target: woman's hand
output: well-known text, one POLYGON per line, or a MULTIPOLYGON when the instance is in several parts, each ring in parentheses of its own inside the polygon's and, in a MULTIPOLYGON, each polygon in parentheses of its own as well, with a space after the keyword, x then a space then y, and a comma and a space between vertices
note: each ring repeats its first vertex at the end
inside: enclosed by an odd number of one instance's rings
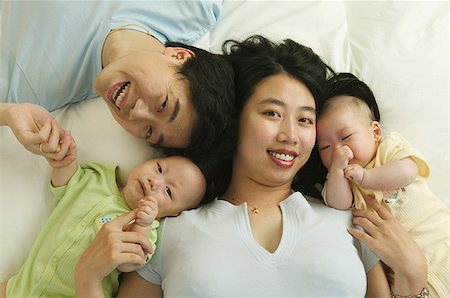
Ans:
POLYGON ((362 227, 365 231, 361 231, 354 228, 349 228, 349 233, 364 243, 388 266, 394 271, 394 284, 392 288, 393 293, 400 295, 417 295, 427 284, 427 267, 426 260, 420 248, 394 216, 372 197, 367 197, 365 200, 368 206, 373 208, 375 212, 364 210, 353 210, 354 219, 353 223, 362 227))
POLYGON ((135 218, 136 212, 133 210, 104 225, 88 248, 78 261, 75 272, 75 284, 77 296, 84 297, 99 297, 103 296, 102 285, 102 280, 118 266, 125 263, 130 263, 142 267, 145 263, 147 254, 153 249, 148 239, 139 233, 126 230, 131 221, 135 218))

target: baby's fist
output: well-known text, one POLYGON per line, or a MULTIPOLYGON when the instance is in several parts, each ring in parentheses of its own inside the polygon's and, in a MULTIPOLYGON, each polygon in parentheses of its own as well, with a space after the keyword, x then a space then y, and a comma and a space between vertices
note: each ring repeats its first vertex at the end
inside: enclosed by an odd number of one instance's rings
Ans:
POLYGON ((151 197, 144 197, 146 198, 139 200, 139 205, 136 210, 136 218, 135 223, 140 226, 147 226, 151 225, 153 221, 157 218, 158 212, 158 204, 155 198, 151 197))
POLYGON ((357 164, 349 164, 344 170, 344 176, 348 179, 359 185, 361 185, 364 178, 365 170, 364 168, 357 164))

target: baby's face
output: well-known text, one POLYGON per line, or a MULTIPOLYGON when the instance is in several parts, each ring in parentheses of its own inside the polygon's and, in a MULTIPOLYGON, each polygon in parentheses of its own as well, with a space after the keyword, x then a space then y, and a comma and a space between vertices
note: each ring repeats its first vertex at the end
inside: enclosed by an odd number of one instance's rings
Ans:
POLYGON ((364 112, 359 112, 358 108, 353 108, 343 105, 330 107, 320 116, 317 122, 317 142, 320 156, 325 167, 329 170, 333 160, 333 155, 336 150, 343 146, 348 146, 353 153, 353 157, 348 164, 358 164, 364 167, 373 159, 377 149, 377 143, 381 136, 381 129, 378 122, 369 120, 364 112))
POLYGON ((199 168, 192 162, 184 157, 172 156, 173 157, 152 159, 145 162, 135 167, 129 175, 127 183, 123 189, 123 195, 129 207, 133 209, 137 207, 140 199, 150 196, 156 199, 158 203, 158 218, 177 215, 184 210, 196 207, 200 202, 205 192, 206 186, 205 178, 199 168))

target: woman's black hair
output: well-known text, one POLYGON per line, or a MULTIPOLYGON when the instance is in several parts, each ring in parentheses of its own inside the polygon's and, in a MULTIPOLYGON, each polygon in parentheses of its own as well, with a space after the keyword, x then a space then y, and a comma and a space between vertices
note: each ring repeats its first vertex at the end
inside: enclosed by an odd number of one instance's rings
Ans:
POLYGON ((190 143, 187 148, 162 148, 165 155, 182 155, 192 160, 202 171, 207 181, 207 189, 203 203, 211 200, 222 192, 220 187, 221 183, 216 180, 222 178, 219 170, 225 160, 229 160, 234 148, 232 142, 235 131, 235 100, 234 71, 230 63, 221 55, 212 53, 196 47, 176 42, 168 42, 165 47, 182 47, 190 50, 196 55, 188 60, 180 67, 180 72, 189 82, 190 100, 198 116, 192 132, 190 143))

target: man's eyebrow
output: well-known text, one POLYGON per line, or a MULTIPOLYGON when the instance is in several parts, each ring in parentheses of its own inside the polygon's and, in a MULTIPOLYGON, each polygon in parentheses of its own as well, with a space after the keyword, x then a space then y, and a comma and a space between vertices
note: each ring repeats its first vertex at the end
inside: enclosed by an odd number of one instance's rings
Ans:
POLYGON ((179 113, 180 109, 180 103, 178 98, 175 103, 174 109, 169 119, 169 122, 173 122, 179 113))

